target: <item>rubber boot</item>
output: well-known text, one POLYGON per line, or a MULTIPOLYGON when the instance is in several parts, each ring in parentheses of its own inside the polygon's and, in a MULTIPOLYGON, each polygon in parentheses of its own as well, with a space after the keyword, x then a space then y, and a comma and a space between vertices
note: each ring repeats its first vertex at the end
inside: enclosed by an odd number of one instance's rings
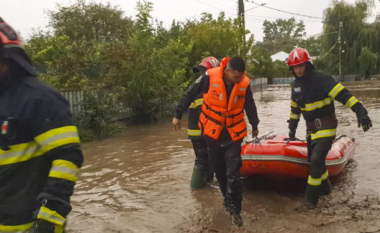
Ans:
POLYGON ((322 186, 313 186, 308 184, 306 189, 305 194, 304 200, 300 207, 296 208, 300 211, 304 211, 316 209, 319 199, 320 191, 320 187, 322 186))
POLYGON ((325 179, 327 180, 322 181, 320 192, 320 196, 325 196, 330 194, 331 192, 331 184, 329 178, 325 179))
POLYGON ((243 226, 243 222, 241 217, 239 213, 236 213, 232 211, 230 213, 230 220, 232 225, 235 225, 239 227, 243 226))
POLYGON ((214 178, 214 173, 210 167, 207 172, 207 182, 212 182, 214 178))
POLYGON ((207 181, 207 170, 203 170, 199 169, 194 165, 191 181, 190 185, 191 189, 200 189, 204 187, 206 185, 207 181))

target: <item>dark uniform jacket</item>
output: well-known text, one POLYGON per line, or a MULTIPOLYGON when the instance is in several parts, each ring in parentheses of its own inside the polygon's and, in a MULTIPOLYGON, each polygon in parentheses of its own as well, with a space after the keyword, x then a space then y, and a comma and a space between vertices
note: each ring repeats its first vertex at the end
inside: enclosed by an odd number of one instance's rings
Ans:
POLYGON ((330 140, 335 138, 336 133, 337 123, 335 116, 335 111, 334 100, 338 101, 350 108, 358 115, 362 115, 367 114, 367 112, 361 103, 342 85, 330 76, 316 71, 312 71, 301 78, 296 78, 292 86, 291 99, 291 110, 289 124, 289 129, 294 130, 297 128, 301 113, 308 125, 318 125, 322 122, 321 127, 312 127, 311 140, 317 140, 326 139, 330 140), (329 119, 328 121, 324 121, 324 119, 329 119))
POLYGON ((35 218, 42 219, 58 225, 65 225, 66 215, 71 211, 70 200, 78 174, 78 169, 82 166, 83 160, 77 129, 72 122, 68 101, 54 90, 46 86, 35 77, 16 77, 21 79, 0 90, 0 125, 1 129, 0 140, 0 232, 13 232, 25 230, 31 227, 35 218))

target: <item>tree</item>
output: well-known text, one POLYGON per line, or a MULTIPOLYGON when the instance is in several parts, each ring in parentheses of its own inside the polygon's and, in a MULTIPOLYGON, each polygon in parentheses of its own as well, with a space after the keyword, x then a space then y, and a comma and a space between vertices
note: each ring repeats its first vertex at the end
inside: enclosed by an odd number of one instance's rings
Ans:
POLYGON ((282 37, 286 37, 294 39, 300 39, 306 35, 304 22, 302 21, 297 22, 294 18, 286 19, 277 19, 276 21, 272 22, 265 20, 263 24, 264 30, 264 36, 263 40, 266 41, 272 41, 276 39, 278 39, 278 35, 281 35, 282 37))

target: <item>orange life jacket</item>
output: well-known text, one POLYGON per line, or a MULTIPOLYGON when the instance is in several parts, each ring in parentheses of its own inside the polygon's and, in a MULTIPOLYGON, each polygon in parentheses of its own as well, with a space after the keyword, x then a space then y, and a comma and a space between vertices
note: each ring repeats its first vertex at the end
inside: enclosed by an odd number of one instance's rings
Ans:
POLYGON ((207 72, 210 79, 210 86, 208 92, 203 95, 202 113, 201 113, 198 124, 203 134, 213 139, 218 140, 224 127, 226 127, 233 141, 237 141, 243 138, 247 135, 247 130, 244 115, 244 108, 246 91, 249 86, 249 78, 244 75, 244 76, 241 82, 234 85, 228 102, 227 98, 227 94, 224 81, 223 80, 223 71, 229 59, 228 58, 224 58, 220 67, 209 69, 207 72))

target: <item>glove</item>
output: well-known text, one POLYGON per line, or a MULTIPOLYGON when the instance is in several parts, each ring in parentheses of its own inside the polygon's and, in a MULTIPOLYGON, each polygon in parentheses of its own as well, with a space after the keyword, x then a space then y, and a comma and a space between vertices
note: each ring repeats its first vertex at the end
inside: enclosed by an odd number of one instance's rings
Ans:
POLYGON ((297 130, 289 130, 289 139, 291 140, 295 139, 296 131, 297 130))
POLYGON ((358 118, 358 128, 362 127, 364 132, 368 131, 372 126, 372 123, 370 119, 367 114, 365 114, 359 117, 358 118))
POLYGON ((35 221, 30 231, 30 233, 64 233, 64 227, 57 225, 54 224, 44 220, 39 219, 35 221))

